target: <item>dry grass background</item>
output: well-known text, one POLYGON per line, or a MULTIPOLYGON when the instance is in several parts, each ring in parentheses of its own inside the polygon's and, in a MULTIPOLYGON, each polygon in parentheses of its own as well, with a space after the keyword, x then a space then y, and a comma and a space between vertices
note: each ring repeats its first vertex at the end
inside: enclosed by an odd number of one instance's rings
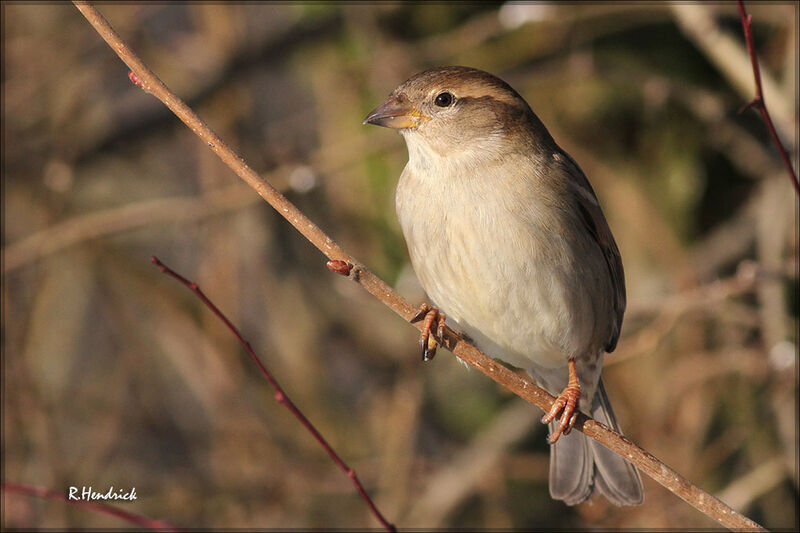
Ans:
MULTIPOLYGON (((72 485, 135 487, 140 499, 124 508, 185 527, 376 527, 344 475, 280 405, 232 337, 190 294, 148 264, 152 254, 199 283, 245 334, 295 401, 356 471, 388 518, 400 527, 627 527, 712 528, 715 524, 646 478, 646 502, 637 509, 614 509, 602 499, 568 509, 547 493, 547 446, 539 412, 442 351, 431 364, 419 363, 415 331, 349 281, 327 271, 323 257, 245 186, 157 101, 130 84, 124 66, 71 5, 3 4, 3 13, 3 440, 3 478, 63 490, 72 485)), ((617 238, 626 265, 629 305, 619 350, 607 358, 606 385, 627 436, 698 484, 768 528, 798 528, 797 333, 798 323, 797 200, 756 112, 736 113, 752 95, 752 80, 739 86, 720 64, 730 60, 734 73, 750 77, 749 64, 733 52, 744 50, 735 6, 584 4, 560 6, 268 4, 102 5, 103 13, 155 72, 232 145, 348 250, 413 301, 421 301, 394 213, 392 190, 407 157, 401 136, 361 125, 362 117, 404 79, 429 65, 464 64, 492 71, 516 87, 592 180, 617 238)), ((750 5, 763 71, 776 81, 766 100, 797 165, 797 4, 750 5)), ((3 494, 3 527, 116 527, 121 522, 66 505, 3 494)))

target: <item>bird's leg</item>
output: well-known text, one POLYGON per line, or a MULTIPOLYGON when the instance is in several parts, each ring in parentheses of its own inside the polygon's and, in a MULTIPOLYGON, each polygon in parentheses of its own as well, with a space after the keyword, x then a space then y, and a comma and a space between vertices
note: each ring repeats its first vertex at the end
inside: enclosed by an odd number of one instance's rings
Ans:
POLYGON ((441 340, 443 337, 446 315, 438 310, 438 308, 429 306, 427 303, 423 303, 420 307, 416 315, 409 322, 414 323, 424 319, 420 342, 422 350, 422 361, 429 361, 434 358, 438 344, 437 338, 441 340), (437 323, 435 336, 431 332, 434 322, 437 323))
POLYGON ((541 421, 546 424, 551 422, 561 413, 560 421, 558 426, 552 434, 548 436, 548 442, 553 445, 562 434, 566 435, 570 433, 576 421, 579 412, 578 407, 580 396, 580 386, 577 374, 576 363, 574 359, 568 360, 569 377, 568 384, 559 395, 553 405, 549 412, 542 417, 541 421))

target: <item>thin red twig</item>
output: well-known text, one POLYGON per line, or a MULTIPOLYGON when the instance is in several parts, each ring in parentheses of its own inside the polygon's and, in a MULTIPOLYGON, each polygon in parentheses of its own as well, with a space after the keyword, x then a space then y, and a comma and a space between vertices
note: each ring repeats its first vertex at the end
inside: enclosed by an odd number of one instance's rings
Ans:
POLYGON ((176 532, 181 530, 165 522, 130 512, 99 502, 80 500, 72 500, 68 498, 67 494, 32 485, 3 481, 0 485, 0 489, 5 492, 24 494, 46 499, 65 501, 71 505, 84 508, 96 512, 113 516, 139 526, 154 530, 176 532))
POLYGON ((151 260, 162 272, 172 277, 194 292, 199 299, 219 318, 236 337, 275 391, 275 399, 289 410, 314 437, 334 461, 352 481, 361 496, 377 519, 387 531, 396 531, 395 526, 386 520, 367 493, 356 474, 338 455, 316 428, 294 404, 259 358, 247 340, 242 336, 240 332, 230 321, 203 292, 195 282, 191 282, 162 263, 157 257, 153 256, 151 260))
POLYGON ((756 96, 752 100, 740 109, 741 112, 750 107, 755 107, 760 113, 773 141, 779 152, 784 165, 789 175, 797 194, 800 195, 800 184, 793 168, 789 155, 780 140, 765 103, 759 65, 757 58, 753 41, 751 28, 752 16, 746 12, 745 7, 742 0, 737 0, 741 20, 745 39, 751 62, 754 76, 756 96))

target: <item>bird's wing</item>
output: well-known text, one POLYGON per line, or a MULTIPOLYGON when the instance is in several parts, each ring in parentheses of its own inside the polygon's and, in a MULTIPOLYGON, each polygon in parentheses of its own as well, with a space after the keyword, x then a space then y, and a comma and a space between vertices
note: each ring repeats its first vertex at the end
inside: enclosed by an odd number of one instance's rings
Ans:
POLYGON ((600 248, 607 265, 613 289, 613 300, 614 318, 612 332, 606 346, 606 351, 610 353, 615 349, 619 337, 626 305, 626 293, 623 267, 620 253, 612 233, 605 218, 593 189, 587 178, 575 161, 566 152, 560 151, 572 169, 570 183, 573 188, 579 212, 586 227, 600 248))

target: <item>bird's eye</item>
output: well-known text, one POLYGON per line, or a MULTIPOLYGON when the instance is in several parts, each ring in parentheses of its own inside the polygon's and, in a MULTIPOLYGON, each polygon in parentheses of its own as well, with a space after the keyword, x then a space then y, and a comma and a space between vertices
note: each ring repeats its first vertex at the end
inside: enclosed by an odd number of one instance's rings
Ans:
POLYGON ((451 105, 454 101, 454 97, 451 93, 447 92, 443 92, 438 94, 435 98, 434 102, 437 106, 442 107, 447 107, 451 105))

